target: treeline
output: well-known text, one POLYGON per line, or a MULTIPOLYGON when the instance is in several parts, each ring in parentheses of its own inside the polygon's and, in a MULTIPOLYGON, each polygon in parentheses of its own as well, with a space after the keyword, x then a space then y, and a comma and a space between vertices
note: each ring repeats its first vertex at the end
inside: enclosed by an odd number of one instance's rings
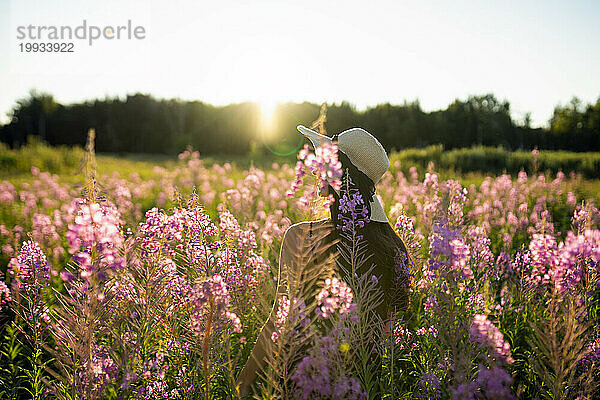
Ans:
MULTIPOLYGON (((10 122, 0 128, 0 140, 15 148, 27 142, 27 136, 36 136, 52 145, 84 145, 88 128, 96 128, 96 150, 103 152, 136 152, 173 154, 182 151, 189 144, 204 154, 223 154, 274 153, 280 155, 294 153, 303 142, 294 127, 298 124, 310 124, 319 114, 320 105, 311 103, 286 103, 278 105, 272 121, 265 120, 258 105, 250 102, 219 106, 215 106, 198 101, 166 100, 139 93, 122 98, 106 98, 82 103, 62 105, 56 102, 51 94, 31 92, 29 97, 18 101, 13 109, 10 122)), ((399 105, 383 104, 360 111, 347 102, 328 105, 326 126, 329 132, 338 133, 350 127, 361 126, 375 134, 389 151, 440 144, 446 149, 480 146, 501 146, 509 150, 538 148, 543 149, 581 151, 600 151, 600 97, 595 104, 584 105, 575 97, 567 106, 556 106, 547 129, 531 128, 529 116, 520 121, 512 120, 509 102, 499 100, 492 94, 472 96, 465 100, 456 100, 445 109, 431 112, 424 112, 417 101, 399 105)))

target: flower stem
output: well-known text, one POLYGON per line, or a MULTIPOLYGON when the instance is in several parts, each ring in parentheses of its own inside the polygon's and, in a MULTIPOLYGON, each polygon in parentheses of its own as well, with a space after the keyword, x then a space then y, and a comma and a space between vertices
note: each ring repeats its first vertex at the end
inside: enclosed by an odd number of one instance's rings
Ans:
POLYGON ((205 399, 209 400, 209 394, 210 378, 208 364, 209 366, 209 345, 210 337, 212 326, 212 319, 213 315, 212 310, 212 299, 208 304, 209 311, 207 318, 205 333, 203 341, 203 346, 202 350, 203 354, 203 372, 205 383, 205 399))

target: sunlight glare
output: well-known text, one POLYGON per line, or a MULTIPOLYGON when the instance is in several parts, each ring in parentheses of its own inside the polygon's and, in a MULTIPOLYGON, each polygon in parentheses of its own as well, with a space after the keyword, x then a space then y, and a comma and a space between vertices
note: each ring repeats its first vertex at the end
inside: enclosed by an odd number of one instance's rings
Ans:
POLYGON ((276 126, 275 116, 275 112, 277 107, 277 102, 270 100, 259 100, 258 104, 260 108, 260 126, 259 128, 263 135, 264 139, 271 139, 276 126))

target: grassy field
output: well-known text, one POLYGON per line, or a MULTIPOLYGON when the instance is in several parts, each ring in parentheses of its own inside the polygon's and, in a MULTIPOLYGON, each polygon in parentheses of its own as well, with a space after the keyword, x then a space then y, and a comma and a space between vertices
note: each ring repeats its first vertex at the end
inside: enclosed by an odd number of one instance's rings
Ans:
MULTIPOLYGON (((297 177, 292 159, 278 160, 263 156, 202 158, 191 151, 172 157, 144 154, 95 154, 76 148, 50 148, 37 142, 16 150, 0 149, 0 398, 171 398, 242 399, 235 382, 272 307, 277 307, 277 331, 270 338, 263 378, 252 390, 261 398, 335 399, 339 397, 360 399, 469 398, 502 399, 545 397, 571 399, 596 397, 600 355, 600 279, 599 180, 587 169, 570 168, 594 163, 597 154, 528 153, 479 148, 443 152, 439 146, 390 154, 390 170, 376 186, 389 220, 414 257, 400 269, 410 285, 408 308, 397 314, 393 331, 372 313, 381 302, 378 282, 384 282, 384 275, 349 274, 322 264, 315 294, 288 279, 286 293, 296 306, 276 297, 274 282, 281 282, 277 267, 284 232, 294 223, 328 215, 319 198, 301 202, 302 189, 292 197, 286 193, 297 177), (560 354, 570 354, 563 363, 554 362, 560 354), (567 335, 573 338, 567 344, 558 339, 567 335), (374 351, 383 356, 373 364, 374 351), (325 367, 330 373, 321 385, 325 367)), ((356 217, 361 210, 345 211, 353 226, 346 239, 353 254, 343 254, 354 272, 369 269, 356 217)), ((304 187, 312 187, 314 177, 306 173, 304 187)), ((297 265, 311 262, 299 257, 297 265)))
MULTIPOLYGON (((529 152, 520 151, 510 152, 500 148, 480 147, 444 151, 441 146, 432 146, 422 149, 408 149, 390 154, 390 172, 402 171, 407 176, 411 167, 416 167, 421 180, 428 169, 434 169, 442 180, 453 179, 458 180, 463 186, 478 185, 487 177, 507 173, 514 177, 521 171, 531 173, 543 173, 549 177, 560 171, 568 175, 573 171, 581 176, 577 179, 575 190, 583 198, 600 199, 600 153, 578 153, 559 151, 542 151, 536 158, 529 152)), ((0 180, 7 180, 16 184, 31 180, 31 167, 35 166, 41 170, 60 175, 63 182, 81 183, 83 178, 79 171, 84 152, 81 147, 50 147, 38 142, 32 142, 28 145, 14 151, 0 143, 0 180)), ((162 154, 110 153, 96 153, 98 176, 111 175, 116 172, 124 178, 136 173, 144 180, 159 178, 161 173, 156 171, 155 166, 170 170, 178 164, 178 158, 162 154)), ((295 164, 295 159, 261 155, 252 157, 219 155, 202 157, 204 165, 231 163, 233 175, 238 176, 252 165, 264 169, 270 169, 273 163, 287 163, 291 165, 295 164)))

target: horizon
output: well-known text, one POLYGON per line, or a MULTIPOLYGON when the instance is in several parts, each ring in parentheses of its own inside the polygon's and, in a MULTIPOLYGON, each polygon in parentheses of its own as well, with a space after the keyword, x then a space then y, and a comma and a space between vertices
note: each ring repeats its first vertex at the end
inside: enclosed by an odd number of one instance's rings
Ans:
MULTIPOLYGON (((493 95, 501 103, 510 100, 503 98, 499 98, 493 93, 479 93, 469 94, 463 97, 454 99, 444 106, 435 109, 429 110, 424 109, 419 98, 411 100, 405 99, 400 102, 394 102, 384 101, 374 104, 368 104, 361 107, 349 101, 345 100, 334 102, 320 103, 307 100, 295 101, 290 100, 274 102, 267 107, 256 100, 243 100, 221 104, 215 104, 199 99, 186 99, 178 97, 165 97, 157 96, 152 93, 139 91, 130 92, 120 95, 106 95, 101 97, 85 98, 71 102, 64 103, 57 100, 53 93, 45 92, 33 88, 28 91, 26 95, 15 100, 15 105, 21 100, 29 98, 30 94, 34 92, 38 95, 48 95, 52 96, 55 102, 63 106, 69 106, 79 104, 91 103, 95 101, 117 100, 121 101, 125 101, 128 96, 134 96, 139 95, 152 97, 155 101, 160 101, 199 102, 211 106, 220 108, 238 104, 251 103, 259 107, 263 116, 274 113, 278 106, 288 104, 296 104, 309 103, 319 106, 325 103, 327 106, 340 105, 345 103, 355 110, 361 112, 388 104, 393 107, 399 107, 410 104, 419 104, 422 112, 427 113, 431 113, 443 111, 456 101, 466 102, 469 97, 475 97, 488 95, 493 95)), ((513 122, 518 123, 523 121, 513 118, 513 122)), ((0 125, 8 123, 0 120, 0 125)), ((511 117, 512 115, 512 103, 511 105, 511 117)), ((600 101, 600 94, 597 100, 600 101)), ((564 105, 569 102, 557 105, 564 105)), ((538 128, 535 125, 531 128, 538 128)), ((582 105, 586 105, 584 101, 582 105)))
POLYGON ((468 96, 492 93, 500 100, 510 102, 512 119, 521 123, 526 113, 531 113, 532 127, 546 127, 555 107, 567 104, 574 95, 584 103, 594 103, 600 96, 600 47, 594 38, 600 37, 600 4, 589 1, 568 2, 564 1, 490 4, 464 1, 447 4, 439 0, 416 4, 382 1, 371 4, 368 10, 359 2, 329 3, 305 2, 301 5, 267 1, 248 4, 226 1, 217 4, 177 1, 167 6, 159 1, 121 3, 115 0, 104 1, 102 9, 94 8, 92 1, 63 0, 60 5, 9 0, 0 4, 0 51, 8 55, 0 60, 0 123, 6 123, 11 108, 32 89, 51 94, 58 103, 65 104, 144 93, 159 99, 179 99, 183 101, 199 101, 217 106, 248 101, 258 103, 268 112, 278 103, 307 101, 315 104, 348 102, 360 110, 388 103, 396 105, 418 101, 424 113, 444 109, 456 99, 466 100, 468 96), (84 20, 90 25, 125 25, 128 21, 144 28, 144 40, 97 40, 92 44, 75 42, 76 52, 72 54, 19 53, 17 27, 32 25, 80 26, 84 20))

